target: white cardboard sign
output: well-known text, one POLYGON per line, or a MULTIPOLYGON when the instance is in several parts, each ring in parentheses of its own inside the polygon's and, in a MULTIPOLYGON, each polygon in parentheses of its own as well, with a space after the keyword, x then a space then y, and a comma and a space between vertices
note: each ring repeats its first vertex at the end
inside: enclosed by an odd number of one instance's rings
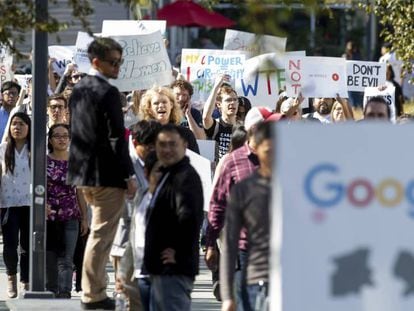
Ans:
POLYGON ((112 84, 118 87, 120 92, 137 90, 148 89, 155 85, 168 85, 173 81, 172 68, 160 31, 151 33, 131 36, 116 36, 112 37, 123 47, 123 53, 124 63, 121 67, 118 79, 110 81, 112 84))
POLYGON ((354 91, 363 92, 366 87, 377 87, 384 84, 386 80, 386 64, 377 62, 350 61, 346 61, 347 75, 347 81, 348 91, 354 91))
POLYGON ((130 35, 145 34, 160 31, 162 35, 165 35, 166 29, 166 20, 139 20, 141 21, 133 20, 104 20, 102 24, 102 36, 111 36, 130 35))
POLYGON ((11 81, 12 80, 14 75, 12 69, 13 60, 13 56, 9 55, 5 56, 0 58, 0 87, 1 85, 1 84, 7 81, 11 81))
POLYGON ((87 50, 88 46, 94 39, 93 37, 89 36, 89 34, 85 32, 78 32, 77 38, 76 41, 76 46, 74 56, 74 61, 78 67, 78 71, 85 73, 88 73, 91 65, 87 54, 87 50))
POLYGON ((364 108, 367 102, 367 101, 370 97, 379 96, 383 97, 387 103, 390 109, 390 120, 395 123, 396 121, 395 97, 395 87, 387 83, 385 89, 374 87, 369 87, 365 88, 363 104, 364 108))
POLYGON ((209 159, 205 158, 198 154, 188 149, 187 148, 186 153, 190 160, 190 163, 195 169, 199 175, 201 180, 203 189, 204 205, 204 211, 208 213, 209 205, 209 200, 211 196, 212 190, 212 181, 211 162, 209 159))
POLYGON ((243 96, 248 98, 253 106, 265 106, 274 109, 280 91, 285 89, 285 70, 284 65, 286 56, 290 56, 294 55, 305 56, 305 51, 291 51, 293 52, 279 53, 269 53, 260 55, 247 59, 245 62, 243 79, 236 81, 236 89, 239 96, 243 96))
POLYGON ((262 54, 269 53, 280 52, 284 52, 285 50, 287 38, 278 37, 269 35, 262 35, 246 32, 228 29, 227 28, 225 35, 223 47, 223 50, 233 50, 242 51, 246 53, 246 57, 248 58, 262 54))
POLYGON ((288 124, 278 123, 274 139, 275 161, 272 200, 272 215, 270 291, 271 304, 269 310, 278 311, 314 310, 321 311, 410 311, 414 309, 414 290, 412 272, 414 268, 414 247, 412 239, 414 235, 414 163, 412 159, 414 147, 410 142, 414 140, 414 124, 399 126, 388 123, 378 124, 360 123, 336 125, 327 130, 322 125, 288 124), (398 139, 387 139, 384 144, 384 137, 398 137, 398 139), (352 139, 338 139, 338 137, 352 137, 352 139), (390 160, 395 158, 398 151, 398 161, 390 160), (318 139, 304 139, 304 132, 306 137, 318 139))
POLYGON ((59 76, 62 76, 65 70, 67 64, 72 63, 73 61, 74 54, 76 49, 76 46, 66 46, 54 45, 48 47, 49 58, 54 58, 57 60, 56 61, 52 63, 53 69, 59 76))
POLYGON ((297 97, 300 91, 304 97, 328 97, 335 98, 338 93, 340 97, 347 98, 346 63, 345 58, 321 57, 312 57, 290 56, 285 58, 286 91, 289 97, 297 97))

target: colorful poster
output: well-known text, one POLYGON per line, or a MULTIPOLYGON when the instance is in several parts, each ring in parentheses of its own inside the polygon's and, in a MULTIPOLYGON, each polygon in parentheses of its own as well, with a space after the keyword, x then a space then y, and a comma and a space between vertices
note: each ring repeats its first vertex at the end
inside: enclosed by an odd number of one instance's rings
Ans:
POLYGON ((378 124, 357 123, 331 126, 328 132, 324 126, 305 124, 282 124, 277 125, 274 139, 275 149, 272 214, 272 251, 270 279, 270 311, 316 310, 321 311, 410 311, 414 309, 414 243, 414 178, 413 145, 408 143, 414 140, 414 125, 397 126, 388 123, 378 124), (385 142, 384 137, 399 137, 385 142), (353 137, 344 140, 337 137, 353 137), (399 161, 394 161, 397 153, 399 161))
POLYGON ((222 74, 227 74, 231 76, 231 83, 234 89, 236 86, 236 81, 243 78, 245 55, 238 51, 211 50, 207 49, 182 49, 181 66, 181 73, 187 81, 191 82, 194 88, 194 93, 192 97, 192 102, 200 102, 204 103, 210 94, 216 77, 222 74))

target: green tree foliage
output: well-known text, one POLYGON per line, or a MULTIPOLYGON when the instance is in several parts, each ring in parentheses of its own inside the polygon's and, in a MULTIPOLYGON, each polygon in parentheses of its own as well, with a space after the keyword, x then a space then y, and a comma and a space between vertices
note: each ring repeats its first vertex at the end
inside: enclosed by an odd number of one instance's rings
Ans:
POLYGON ((383 28, 380 34, 385 42, 391 43, 392 50, 396 52, 398 58, 403 61, 403 73, 411 73, 413 69, 412 61, 414 60, 414 5, 412 1, 392 0, 376 0, 369 4, 361 4, 368 12, 372 12, 377 16, 379 21, 383 28))
MULTIPOLYGON (((9 48, 14 53, 19 54, 19 52, 16 48, 16 44, 21 43, 25 40, 25 33, 33 29, 54 33, 69 27, 68 23, 61 23, 59 20, 52 16, 48 15, 46 23, 39 23, 35 21, 35 0, 4 0, 0 2, 0 44, 9 48)), ((71 9, 73 17, 81 22, 81 24, 86 31, 88 31, 90 25, 87 17, 94 12, 89 1, 87 0, 68 0, 67 4, 71 9)), ((56 4, 57 0, 49 0, 48 4, 56 4)))

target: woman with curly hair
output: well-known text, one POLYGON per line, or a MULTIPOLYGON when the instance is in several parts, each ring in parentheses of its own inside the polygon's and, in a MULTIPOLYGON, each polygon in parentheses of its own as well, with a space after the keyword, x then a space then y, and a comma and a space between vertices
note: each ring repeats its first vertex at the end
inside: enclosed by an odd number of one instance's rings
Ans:
MULTIPOLYGON (((181 109, 171 89, 167 87, 155 86, 143 93, 140 104, 140 111, 141 119, 148 120, 155 120, 164 125, 168 123, 172 123, 180 126, 183 117, 181 109)), ((192 131, 186 127, 182 127, 185 133, 189 149, 195 152, 199 153, 198 144, 192 131)))

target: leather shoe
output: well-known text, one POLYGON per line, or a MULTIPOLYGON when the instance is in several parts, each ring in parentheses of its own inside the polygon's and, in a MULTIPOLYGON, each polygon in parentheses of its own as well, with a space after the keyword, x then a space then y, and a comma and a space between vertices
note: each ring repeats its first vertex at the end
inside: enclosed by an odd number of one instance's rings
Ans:
POLYGON ((100 301, 87 303, 81 302, 81 308, 84 310, 115 310, 115 302, 114 300, 107 297, 106 299, 100 301))

